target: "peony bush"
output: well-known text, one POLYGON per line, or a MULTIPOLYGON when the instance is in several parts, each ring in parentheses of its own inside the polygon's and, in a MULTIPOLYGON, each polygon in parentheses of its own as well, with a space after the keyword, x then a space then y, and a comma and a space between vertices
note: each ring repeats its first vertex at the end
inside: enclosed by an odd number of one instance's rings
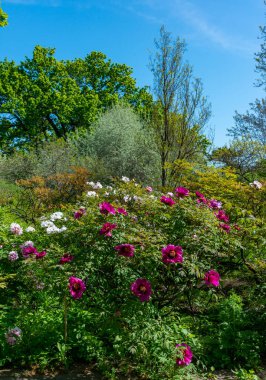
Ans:
MULTIPOLYGON (((224 344, 230 334, 218 336, 216 315, 220 315, 219 323, 223 322, 220 306, 232 291, 238 292, 249 301, 245 293, 247 277, 255 285, 260 273, 253 261, 254 253, 246 252, 243 243, 245 239, 245 219, 229 215, 223 203, 218 199, 207 198, 199 189, 195 192, 180 186, 167 193, 161 193, 148 186, 142 186, 126 177, 107 186, 100 183, 87 182, 87 188, 75 203, 68 203, 37 218, 35 224, 28 225, 25 221, 13 219, 10 223, 1 223, 0 271, 10 277, 1 292, 0 334, 3 338, 1 342, 0 364, 37 365, 41 368, 81 360, 92 362, 109 378, 115 378, 122 372, 128 375, 132 372, 149 379, 183 379, 211 365, 216 365, 219 352, 224 355, 220 366, 234 366, 236 356, 238 361, 254 367, 258 364, 262 350, 258 332, 248 334, 254 345, 247 346, 245 331, 250 331, 249 311, 244 311, 238 315, 243 321, 239 328, 243 333, 241 339, 234 343, 236 352, 224 351, 224 344), (235 286, 239 281, 243 283, 241 287, 235 286)), ((256 326, 258 331, 261 322, 256 326)))

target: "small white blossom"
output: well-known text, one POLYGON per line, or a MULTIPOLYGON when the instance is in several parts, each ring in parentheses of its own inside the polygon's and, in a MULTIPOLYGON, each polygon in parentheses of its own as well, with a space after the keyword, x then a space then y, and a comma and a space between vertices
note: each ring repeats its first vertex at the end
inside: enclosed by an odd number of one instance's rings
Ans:
POLYGON ((53 222, 51 221, 46 220, 41 222, 41 227, 47 228, 50 227, 54 227, 55 226, 53 222))
POLYGON ((91 181, 90 182, 86 182, 86 184, 92 187, 94 187, 95 183, 91 181))
POLYGON ((129 195, 125 195, 127 196, 124 196, 123 200, 125 201, 123 202, 127 202, 126 203, 132 200, 132 199, 129 195))
POLYGON ((127 177, 126 176, 122 176, 121 180, 126 183, 130 182, 130 179, 127 177))
POLYGON ((108 190, 112 190, 113 189, 112 186, 106 186, 107 191, 108 190))
POLYGON ((51 226, 46 229, 47 234, 51 234, 60 232, 60 229, 54 225, 55 226, 51 226))
POLYGON ((102 189, 103 186, 102 185, 100 182, 96 182, 93 187, 93 189, 102 189))
POLYGON ((86 195, 89 197, 97 197, 97 193, 94 191, 88 191, 86 195))
POLYGON ((260 181, 254 180, 256 181, 252 181, 254 182, 249 184, 251 187, 255 187, 257 189, 261 189, 262 187, 262 183, 258 182, 260 181))
POLYGON ((31 226, 30 226, 28 227, 27 227, 25 231, 28 232, 35 232, 35 228, 31 226))
POLYGON ((172 192, 168 192, 167 195, 171 197, 174 197, 174 194, 172 192))
POLYGON ((59 232, 63 232, 67 230, 67 227, 66 226, 62 226, 59 230, 59 232))
POLYGON ((63 218, 63 213, 61 212, 56 212, 52 214, 51 213, 50 220, 52 221, 59 220, 63 218))
POLYGON ((134 195, 133 197, 134 201, 137 201, 135 202, 140 201, 143 199, 141 197, 134 195))

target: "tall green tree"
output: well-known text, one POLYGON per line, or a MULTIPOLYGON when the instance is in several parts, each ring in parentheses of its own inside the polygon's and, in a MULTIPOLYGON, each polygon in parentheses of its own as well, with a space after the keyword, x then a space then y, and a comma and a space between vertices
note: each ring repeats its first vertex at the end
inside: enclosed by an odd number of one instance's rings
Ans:
POLYGON ((150 63, 150 67, 154 77, 154 92, 156 100, 152 116, 152 123, 157 135, 157 140, 161 157, 161 178, 162 186, 166 185, 169 179, 169 173, 166 167, 168 163, 172 163, 177 159, 194 159, 196 154, 198 154, 206 144, 207 140, 203 135, 204 128, 210 116, 210 105, 203 93, 203 88, 201 80, 193 77, 193 71, 191 66, 184 62, 184 55, 186 46, 185 42, 178 38, 173 39, 168 31, 162 26, 160 30, 160 38, 155 41, 155 53, 151 56, 150 63))
POLYGON ((38 147, 43 141, 48 141, 55 138, 66 138, 68 133, 82 127, 86 129, 97 119, 100 113, 121 99, 129 102, 138 110, 144 109, 151 101, 151 97, 145 89, 139 89, 131 76, 132 70, 125 65, 114 64, 101 53, 91 53, 84 59, 79 59, 72 61, 60 61, 55 58, 55 49, 46 48, 36 45, 32 58, 27 58, 18 65, 7 60, 0 62, 0 148, 3 152, 8 153, 18 149, 34 146, 38 147))

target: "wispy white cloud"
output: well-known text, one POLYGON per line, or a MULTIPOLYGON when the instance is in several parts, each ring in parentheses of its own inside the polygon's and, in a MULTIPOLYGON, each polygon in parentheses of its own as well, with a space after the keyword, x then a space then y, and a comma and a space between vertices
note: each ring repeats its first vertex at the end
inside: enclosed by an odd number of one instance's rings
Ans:
POLYGON ((176 1, 171 1, 172 5, 172 10, 173 14, 182 16, 184 20, 194 28, 202 35, 210 41, 220 47, 226 50, 238 51, 250 54, 250 53, 257 49, 254 43, 247 40, 240 36, 231 35, 220 29, 208 20, 206 15, 203 14, 191 1, 183 0, 174 0, 176 1))

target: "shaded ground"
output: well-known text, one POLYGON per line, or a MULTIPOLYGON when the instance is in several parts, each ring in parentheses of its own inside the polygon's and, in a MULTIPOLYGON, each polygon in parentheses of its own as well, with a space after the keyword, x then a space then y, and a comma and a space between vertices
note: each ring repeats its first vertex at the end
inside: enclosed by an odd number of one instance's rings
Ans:
MULTIPOLYGON (((24 370, 23 371, 10 369, 0 369, 0 380, 65 380, 77 380, 81 379, 94 380, 104 380, 101 374, 94 370, 91 366, 84 364, 76 364, 71 368, 66 371, 62 370, 63 371, 48 372, 42 375, 38 374, 33 369, 32 371, 24 370)), ((215 376, 210 378, 212 380, 237 380, 233 373, 229 371, 220 371, 216 373, 215 372, 215 376)), ((259 378, 262 380, 266 380, 266 369, 265 369, 259 373, 259 378)), ((140 378, 134 377, 121 377, 121 380, 140 380, 140 378)), ((198 377, 194 380, 203 380, 198 377)))

